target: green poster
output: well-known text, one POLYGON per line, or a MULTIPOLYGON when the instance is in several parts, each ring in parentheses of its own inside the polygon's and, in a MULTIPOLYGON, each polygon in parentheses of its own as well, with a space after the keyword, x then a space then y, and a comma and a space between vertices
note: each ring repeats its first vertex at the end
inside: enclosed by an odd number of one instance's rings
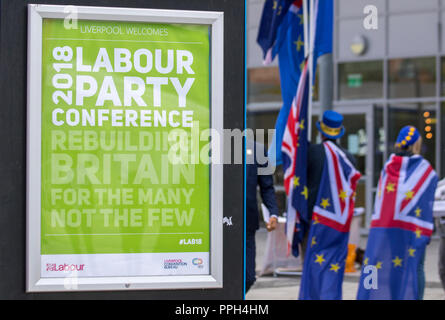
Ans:
POLYGON ((210 165, 198 160, 201 149, 206 142, 196 138, 196 134, 210 128, 210 51, 208 26, 179 24, 159 24, 105 21, 78 21, 77 29, 66 29, 62 19, 44 19, 42 34, 42 100, 41 235, 42 277, 56 277, 59 271, 72 267, 82 276, 156 275, 173 274, 209 274, 210 178, 210 165), (172 161, 172 156, 180 152, 182 161, 172 161))

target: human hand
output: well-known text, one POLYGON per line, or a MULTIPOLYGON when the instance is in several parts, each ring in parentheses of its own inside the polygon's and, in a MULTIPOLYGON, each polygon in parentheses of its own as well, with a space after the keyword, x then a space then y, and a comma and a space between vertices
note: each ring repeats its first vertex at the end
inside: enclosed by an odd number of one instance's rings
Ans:
POLYGON ((269 219, 269 223, 267 223, 266 227, 268 232, 275 230, 277 226, 278 221, 276 217, 272 217, 269 219))

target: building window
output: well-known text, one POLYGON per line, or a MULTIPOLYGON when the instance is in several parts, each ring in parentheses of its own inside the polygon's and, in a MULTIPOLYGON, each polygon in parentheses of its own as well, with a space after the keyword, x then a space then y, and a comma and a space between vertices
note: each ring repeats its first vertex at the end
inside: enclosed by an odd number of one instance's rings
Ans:
POLYGON ((442 157, 441 162, 441 172, 440 170, 441 175, 441 179, 445 177, 445 163, 444 159, 445 151, 445 102, 443 103, 441 103, 441 143, 440 150, 439 150, 442 157))
POLYGON ((385 133, 383 121, 383 106, 377 104, 374 108, 374 129, 373 127, 374 135, 374 146, 372 146, 372 150, 374 153, 374 159, 373 164, 374 162, 373 175, 373 186, 377 186, 381 171, 383 167, 385 159, 384 160, 385 146, 385 133))
POLYGON ((389 61, 389 94, 390 98, 428 97, 436 95, 436 86, 435 57, 429 57, 427 58, 394 59, 389 61))
POLYGON ((313 101, 319 101, 319 76, 319 67, 317 67, 316 70, 314 82, 313 89, 313 101))
POLYGON ((259 102, 276 102, 282 100, 281 96, 281 92, 279 71, 278 67, 265 67, 263 68, 253 68, 248 70, 248 103, 259 102))
MULTIPOLYGON (((263 112, 249 112, 247 116, 247 125, 249 129, 253 129, 254 131, 258 129, 261 129, 266 130, 265 135, 269 129, 273 129, 275 128, 275 124, 279 113, 279 111, 265 111, 263 112)), ((264 142, 267 143, 267 141, 264 142)))
POLYGON ((429 161, 433 167, 436 167, 436 136, 437 138, 436 126, 437 120, 435 108, 435 104, 425 103, 415 103, 407 104, 390 105, 388 112, 389 119, 388 134, 388 149, 389 153, 393 153, 395 149, 394 146, 400 129, 407 125, 414 125, 419 131, 423 140, 421 153, 423 157, 429 161))
POLYGON ((363 174, 367 173, 365 169, 366 162, 366 157, 368 150, 368 139, 366 129, 366 121, 365 114, 344 114, 345 134, 340 140, 340 145, 348 151, 352 155, 353 155, 356 161, 356 168, 363 174))
MULTIPOLYGON (((266 67, 262 68, 252 68, 248 70, 248 103, 261 102, 281 102, 282 100, 280 81, 279 68, 277 67, 266 67)), ((316 71, 313 88, 313 101, 319 101, 319 67, 316 71)))
POLYGON ((351 62, 339 64, 339 99, 360 99, 383 98, 383 61, 367 61, 365 62, 351 62))
POLYGON ((441 95, 444 96, 445 96, 445 57, 442 57, 441 60, 441 82, 442 80, 441 87, 441 95))

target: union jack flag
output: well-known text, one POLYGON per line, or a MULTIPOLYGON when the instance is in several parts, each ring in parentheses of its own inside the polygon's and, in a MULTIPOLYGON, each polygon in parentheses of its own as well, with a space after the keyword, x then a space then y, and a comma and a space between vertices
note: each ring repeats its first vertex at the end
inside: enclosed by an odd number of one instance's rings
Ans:
POLYGON ((327 160, 326 165, 327 174, 323 175, 322 178, 316 204, 314 207, 313 217, 313 221, 317 221, 331 228, 341 232, 349 232, 351 219, 353 215, 355 196, 355 191, 357 182, 361 175, 354 167, 341 149, 331 141, 326 141, 324 144, 325 152, 327 160))
MULTIPOLYGON (((435 179, 437 185, 437 176, 431 165, 419 155, 415 155, 411 157, 405 157, 397 156, 393 154, 387 163, 379 179, 378 188, 375 200, 375 209, 373 214, 371 227, 384 227, 388 228, 395 227, 413 231, 429 237, 433 231, 433 223, 429 216, 425 214, 427 210, 432 215, 433 196, 428 197, 425 192, 435 179), (431 201, 423 201, 428 198, 431 201)), ((434 195, 435 188, 432 191, 434 195)))
POLYGON ((376 289, 369 290, 364 287, 364 282, 367 274, 363 270, 357 299, 420 299, 419 292, 418 279, 419 265, 424 258, 426 246, 433 231, 433 211, 434 193, 437 185, 438 177, 429 163, 419 155, 407 156, 398 156, 393 154, 385 165, 380 177, 378 185, 367 248, 365 253, 364 266, 374 266, 378 272, 378 281, 376 289))
POLYGON ((308 143, 307 122, 309 87, 309 83, 308 65, 306 61, 300 77, 297 93, 292 103, 285 130, 281 149, 283 154, 284 185, 287 197, 288 198, 286 231, 288 246, 288 255, 292 250, 293 256, 298 256, 298 226, 300 223, 300 217, 307 222, 307 208, 308 190, 306 182, 307 178, 307 155, 308 143))
POLYGON ((326 159, 313 213, 304 262, 303 272, 300 290, 300 300, 337 300, 342 298, 342 285, 349 234, 349 230, 354 208, 356 185, 361 175, 347 157, 345 153, 332 141, 325 141, 324 146, 326 159))

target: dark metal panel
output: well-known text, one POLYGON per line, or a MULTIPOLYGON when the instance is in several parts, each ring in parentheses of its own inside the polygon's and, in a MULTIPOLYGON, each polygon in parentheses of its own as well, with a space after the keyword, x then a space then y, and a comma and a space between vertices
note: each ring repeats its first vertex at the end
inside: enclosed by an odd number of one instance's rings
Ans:
MULTIPOLYGON (((224 216, 232 216, 233 225, 224 228, 224 289, 198 290, 105 292, 25 294, 26 256, 25 248, 26 232, 26 89, 27 47, 27 3, 62 4, 61 1, 53 0, 32 1, 28 0, 0 0, 0 188, 0 299, 179 299, 183 300, 208 299, 242 299, 243 295, 243 165, 226 165, 224 183, 224 216)), ((244 129, 244 1, 234 0, 189 0, 185 1, 169 0, 84 0, 70 0, 63 3, 70 5, 81 5, 169 9, 224 11, 224 19, 224 57, 225 61, 224 80, 225 87, 224 100, 225 104, 224 127, 244 129)))

